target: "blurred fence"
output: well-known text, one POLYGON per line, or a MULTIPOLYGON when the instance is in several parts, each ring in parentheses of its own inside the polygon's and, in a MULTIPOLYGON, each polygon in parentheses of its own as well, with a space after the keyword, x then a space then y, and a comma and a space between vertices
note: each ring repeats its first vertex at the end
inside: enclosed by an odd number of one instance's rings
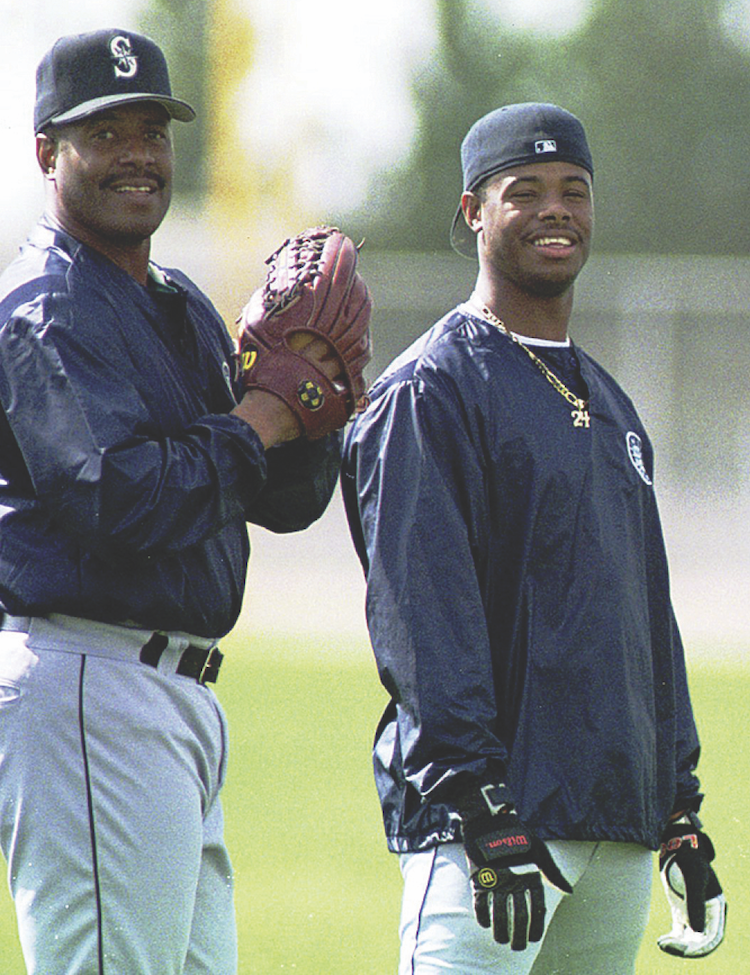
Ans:
MULTIPOLYGON (((657 446, 658 477, 664 488, 750 502, 750 260, 616 256, 592 257, 577 283, 571 331, 574 340, 612 372, 635 401, 657 446)), ((375 297, 375 372, 454 304, 469 295, 477 266, 454 255, 426 256, 422 255, 368 254, 365 249, 362 256, 363 269, 375 297)))
MULTIPOLYGON (((656 454, 656 481, 671 564, 674 602, 690 652, 737 654, 750 647, 750 260, 703 259, 644 256, 593 256, 578 282, 571 331, 573 338, 617 378, 635 402, 653 440, 656 454)), ((477 265, 451 254, 429 255, 380 253, 364 248, 361 265, 374 297, 374 358, 369 371, 373 379, 399 351, 472 290, 477 265)), ((282 578, 293 579, 296 559, 317 554, 317 564, 338 565, 338 572, 329 567, 324 599, 300 600, 294 611, 273 604, 272 589, 262 597, 249 587, 249 614, 280 611, 276 618, 299 630, 321 630, 326 619, 335 620, 340 633, 362 632, 362 584, 358 566, 352 557, 338 498, 321 523, 293 541, 259 538, 251 578, 262 590, 280 552, 285 554, 282 578)))
MULTIPOLYGON (((571 331, 573 338, 615 376, 635 402, 655 444, 656 482, 670 558, 674 601, 685 636, 690 644, 729 652, 750 647, 750 259, 593 255, 577 282, 571 331)), ((254 549, 243 623, 257 637, 271 630, 313 640, 366 646, 361 572, 351 548, 339 497, 318 524, 298 535, 277 537, 256 528, 251 531, 254 549)), ((373 379, 396 354, 454 305, 470 295, 477 265, 449 252, 431 255, 378 252, 370 241, 362 251, 361 268, 374 295, 374 357, 368 372, 373 379)), ((198 215, 175 208, 154 242, 154 258, 164 265, 181 267, 212 296, 229 323, 263 275, 263 257, 278 243, 279 229, 269 229, 265 237, 218 237, 198 215)), ((3 259, 9 259, 27 227, 0 241, 3 259)))

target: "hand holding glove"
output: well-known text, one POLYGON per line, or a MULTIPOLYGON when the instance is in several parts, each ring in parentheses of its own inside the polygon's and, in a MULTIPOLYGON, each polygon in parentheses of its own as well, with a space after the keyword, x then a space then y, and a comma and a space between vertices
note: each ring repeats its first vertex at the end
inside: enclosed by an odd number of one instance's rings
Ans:
POLYGON ((724 938, 726 915, 726 902, 716 874, 710 865, 715 855, 713 845, 707 835, 701 831, 699 819, 691 814, 686 814, 668 826, 663 834, 659 857, 660 875, 671 911, 673 926, 671 931, 657 940, 658 946, 667 953, 688 958, 704 957, 716 949, 724 938))
POLYGON ((515 813, 502 785, 488 785, 475 788, 460 798, 457 804, 461 818, 464 843, 472 871, 471 878, 474 895, 474 908, 478 923, 485 928, 492 928, 494 939, 501 944, 509 944, 513 951, 525 950, 529 942, 540 942, 544 932, 545 904, 541 874, 562 891, 572 894, 572 889, 561 873, 544 843, 534 836, 515 813))

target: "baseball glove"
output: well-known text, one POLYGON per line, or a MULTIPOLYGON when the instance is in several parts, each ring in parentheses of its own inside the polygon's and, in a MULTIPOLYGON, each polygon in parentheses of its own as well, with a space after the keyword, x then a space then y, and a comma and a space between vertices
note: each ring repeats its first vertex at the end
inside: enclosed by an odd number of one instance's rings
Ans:
POLYGON ((312 441, 344 426, 360 403, 365 390, 363 371, 371 356, 369 325, 372 303, 368 289, 356 269, 359 248, 335 227, 321 227, 309 229, 284 242, 267 260, 268 270, 265 283, 253 296, 239 318, 238 351, 240 378, 244 390, 261 389, 278 396, 293 411, 305 436, 312 441), (319 350, 317 357, 304 355, 308 345, 319 350), (324 341, 326 348, 316 345, 310 344, 316 339, 324 341))

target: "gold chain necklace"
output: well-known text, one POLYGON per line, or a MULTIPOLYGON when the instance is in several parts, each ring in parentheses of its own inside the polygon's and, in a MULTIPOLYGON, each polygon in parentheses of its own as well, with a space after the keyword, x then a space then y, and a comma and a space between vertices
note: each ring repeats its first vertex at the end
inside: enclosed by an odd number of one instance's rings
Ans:
POLYGON ((496 326, 507 336, 524 350, 554 388, 570 404, 575 407, 571 412, 574 427, 589 429, 590 425, 590 417, 587 401, 579 397, 568 388, 555 374, 528 346, 518 339, 492 311, 473 294, 470 303, 491 323, 496 326))

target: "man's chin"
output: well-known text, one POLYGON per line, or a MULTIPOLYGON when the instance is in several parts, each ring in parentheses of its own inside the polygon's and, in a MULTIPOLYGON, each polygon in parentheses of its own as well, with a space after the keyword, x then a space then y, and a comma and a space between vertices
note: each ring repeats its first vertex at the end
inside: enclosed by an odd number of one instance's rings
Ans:
POLYGON ((139 243, 151 237, 161 225, 168 211, 170 201, 168 197, 160 200, 153 200, 142 205, 131 205, 117 212, 111 211, 111 231, 113 235, 119 237, 122 243, 139 243))
POLYGON ((522 282, 522 286, 528 294, 542 298, 555 298, 562 297, 572 288, 581 269, 580 268, 573 273, 569 272, 556 275, 530 275, 522 282))
POLYGON ((162 224, 166 213, 162 213, 139 219, 124 221, 118 224, 113 224, 110 229, 111 238, 124 246, 137 246, 150 239, 162 224))

